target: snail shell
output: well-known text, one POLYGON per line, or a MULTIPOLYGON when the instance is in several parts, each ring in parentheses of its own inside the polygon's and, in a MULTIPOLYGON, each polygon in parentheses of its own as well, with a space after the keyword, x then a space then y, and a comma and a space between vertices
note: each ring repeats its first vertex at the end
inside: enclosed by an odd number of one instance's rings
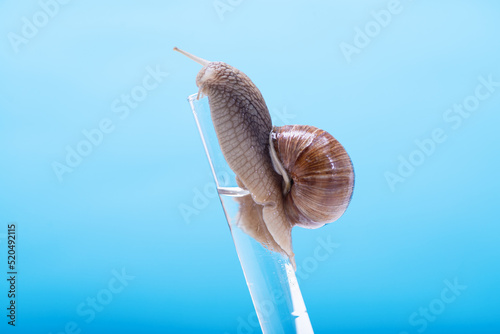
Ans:
POLYGON ((317 228, 336 220, 345 212, 352 196, 354 181, 354 173, 351 160, 344 148, 334 137, 327 132, 312 126, 302 125, 289 125, 280 127, 274 127, 270 137, 271 141, 270 147, 274 168, 284 179, 284 209, 290 221, 299 226, 306 228, 317 228), (287 175, 283 175, 283 168, 287 175))
MULTIPOLYGON (((351 199, 354 185, 354 173, 351 160, 343 146, 329 133, 316 127, 305 125, 289 125, 280 127, 274 127, 270 135, 270 153, 275 171, 282 176, 283 201, 284 211, 290 223, 305 228, 314 229, 336 220, 342 216, 349 204, 351 199)), ((263 217, 263 206, 255 203, 249 195, 236 199, 240 206, 237 224, 243 231, 270 249, 281 251, 280 247, 269 232, 263 217)))

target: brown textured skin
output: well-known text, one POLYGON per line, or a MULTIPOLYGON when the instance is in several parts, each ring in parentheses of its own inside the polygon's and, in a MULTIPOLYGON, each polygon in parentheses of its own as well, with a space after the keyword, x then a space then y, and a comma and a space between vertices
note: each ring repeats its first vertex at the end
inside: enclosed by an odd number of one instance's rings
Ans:
POLYGON ((269 152, 269 135, 272 129, 271 117, 260 91, 244 73, 233 67, 222 62, 211 62, 199 72, 196 81, 201 93, 208 96, 212 119, 223 154, 228 164, 245 188, 249 190, 255 203, 262 205, 262 217, 269 232, 279 247, 279 250, 271 243, 266 246, 280 252, 285 252, 295 267, 291 238, 291 224, 284 213, 281 177, 274 171, 269 152))
POLYGON ((264 221, 263 214, 263 206, 256 203, 250 195, 247 195, 242 197, 236 197, 235 199, 239 204, 238 216, 236 218, 236 225, 247 234, 267 248, 281 253, 286 254, 271 235, 264 221))

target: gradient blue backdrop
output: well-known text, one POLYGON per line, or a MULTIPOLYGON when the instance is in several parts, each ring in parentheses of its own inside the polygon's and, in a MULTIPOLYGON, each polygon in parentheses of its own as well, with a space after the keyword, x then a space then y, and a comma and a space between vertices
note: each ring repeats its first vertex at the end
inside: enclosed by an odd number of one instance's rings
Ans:
POLYGON ((207 59, 224 61, 246 72, 260 88, 277 123, 317 125, 332 133, 349 151, 356 169, 356 188, 350 208, 339 221, 317 230, 293 230, 297 263, 305 268, 298 280, 316 333, 500 333, 498 189, 500 87, 489 95, 455 130, 444 118, 448 109, 473 95, 481 77, 500 81, 500 4, 496 1, 400 1, 397 13, 377 32, 373 14, 392 6, 392 1, 139 1, 73 1, 51 8, 55 14, 45 22, 39 1, 0 1, 0 265, 0 329, 5 333, 259 333, 252 316, 253 308, 218 198, 214 197, 209 167, 186 98, 197 90, 194 79, 201 66, 172 51, 175 45, 207 59), (18 223, 18 304, 16 329, 7 326, 6 231, 9 222, 18 223), (59 180, 53 169, 53 162, 65 163, 68 145, 74 149, 85 137, 81 131, 95 129, 108 118, 114 127, 81 163, 59 180), (415 141, 427 139, 439 127, 447 138, 392 190, 386 179, 386 172, 397 173, 400 155, 407 159, 418 149, 415 141), (114 102, 141 85, 150 70, 168 73, 128 115, 114 102), (357 31, 368 27, 373 38, 349 58, 344 56, 340 45, 355 43, 357 31), (23 17, 44 26, 15 48, 11 42, 14 33, 22 37, 23 17), (320 238, 329 238, 339 246, 325 261, 314 256, 320 238), (463 287, 455 295, 452 303, 442 303, 442 291, 456 280, 463 287), (102 300, 93 318, 88 312, 93 297, 102 300), (131 277, 122 284, 113 277, 122 270, 131 277), (435 312, 426 318, 418 313, 431 306, 435 312))

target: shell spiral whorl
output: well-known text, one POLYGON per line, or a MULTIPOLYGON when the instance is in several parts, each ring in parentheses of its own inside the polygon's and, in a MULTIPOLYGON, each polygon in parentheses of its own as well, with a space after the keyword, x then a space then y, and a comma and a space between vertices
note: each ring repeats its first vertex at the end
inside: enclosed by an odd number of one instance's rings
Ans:
POLYGON ((302 125, 289 125, 280 127, 274 127, 271 135, 273 147, 279 160, 291 180, 290 190, 284 195, 284 207, 289 220, 299 226, 307 228, 317 228, 336 220, 344 213, 351 199, 354 183, 354 172, 350 158, 341 144, 331 135, 327 132, 312 126, 302 125))

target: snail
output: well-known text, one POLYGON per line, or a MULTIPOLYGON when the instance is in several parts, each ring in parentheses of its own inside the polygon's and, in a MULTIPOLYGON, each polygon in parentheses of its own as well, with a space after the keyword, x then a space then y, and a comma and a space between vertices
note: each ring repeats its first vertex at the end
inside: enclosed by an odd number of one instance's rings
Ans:
POLYGON ((174 50, 180 52, 203 66, 196 78, 196 84, 199 88, 198 96, 208 96, 212 120, 222 152, 229 166, 235 172, 237 184, 251 194, 240 199, 239 226, 247 233, 268 248, 288 256, 292 265, 296 268, 292 246, 291 231, 294 226, 314 229, 336 220, 346 211, 351 198, 354 184, 354 173, 350 157, 340 143, 329 133, 312 126, 298 125, 288 125, 280 127, 273 127, 268 109, 261 93, 252 81, 241 71, 223 62, 205 60, 175 47, 174 50))

